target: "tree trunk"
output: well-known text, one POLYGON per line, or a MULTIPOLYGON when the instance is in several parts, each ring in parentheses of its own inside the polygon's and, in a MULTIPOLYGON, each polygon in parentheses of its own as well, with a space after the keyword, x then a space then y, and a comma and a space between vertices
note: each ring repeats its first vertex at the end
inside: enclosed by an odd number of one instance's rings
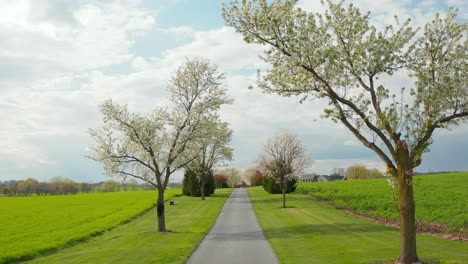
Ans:
POLYGON ((205 200, 205 190, 204 185, 206 184, 201 184, 200 190, 201 192, 201 200, 205 200))
POLYGON ((286 190, 284 190, 282 191, 283 203, 283 208, 286 208, 286 190))
POLYGON ((166 232, 165 218, 165 214, 164 195, 164 189, 160 189, 162 188, 160 186, 158 189, 157 212, 158 224, 158 231, 161 232, 166 232))
POLYGON ((397 161, 399 196, 400 226, 400 256, 397 263, 402 264, 420 263, 417 255, 416 242, 415 206, 413 192, 412 169, 409 157, 408 145, 404 141, 400 141, 397 145, 398 160, 397 161))

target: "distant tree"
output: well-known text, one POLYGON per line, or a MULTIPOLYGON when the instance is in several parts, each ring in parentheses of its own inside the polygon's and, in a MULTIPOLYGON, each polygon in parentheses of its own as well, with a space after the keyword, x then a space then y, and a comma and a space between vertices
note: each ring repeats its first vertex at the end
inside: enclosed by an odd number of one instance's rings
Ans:
POLYGON ((384 177, 383 173, 377 169, 375 168, 369 170, 369 174, 371 178, 380 178, 384 177))
POLYGON ((223 6, 223 16, 227 25, 244 35, 244 41, 267 46, 263 59, 272 66, 264 73, 259 73, 259 87, 265 91, 286 96, 299 95, 303 101, 309 98, 325 99, 329 105, 324 109, 324 117, 343 124, 363 145, 375 152, 388 167, 388 172, 398 180, 401 242, 400 263, 414 263, 419 261, 416 248, 415 208, 412 183, 413 169, 421 164, 423 153, 427 151, 436 129, 453 127, 468 119, 468 63, 468 48, 466 23, 457 23, 457 11, 452 9, 444 20, 437 14, 434 20, 426 25, 422 34, 415 39, 416 31, 409 26, 410 20, 400 24, 396 18, 394 25, 386 25, 380 29, 372 25, 370 13, 363 14, 355 5, 344 6, 344 1, 335 4, 330 0, 324 1, 329 9, 324 13, 309 13, 297 7, 298 0, 245 0, 235 1, 223 6), (415 85, 409 92, 399 87, 392 88, 385 86, 391 76, 403 72, 415 80, 415 85))
POLYGON ((118 181, 112 180, 106 180, 101 186, 101 191, 104 192, 118 192, 120 189, 120 183, 118 181))
POLYGON ((158 190, 156 189, 158 188, 153 185, 146 182, 142 184, 143 190, 158 190))
POLYGON ((223 175, 218 173, 214 175, 214 180, 216 189, 217 188, 228 188, 229 186, 227 179, 228 178, 223 175))
MULTIPOLYGON (((263 177, 261 184, 263 186, 264 190, 271 194, 282 194, 283 192, 279 184, 277 184, 273 178, 269 177, 263 177)), ((285 193, 290 193, 295 191, 296 189, 297 178, 292 178, 291 180, 287 182, 287 185, 285 193)))
POLYGON ((78 192, 79 188, 78 186, 73 180, 59 176, 55 177, 53 177, 49 182, 49 189, 52 194, 58 195, 73 194, 78 192))
POLYGON ((330 175, 333 176, 345 176, 346 174, 346 170, 343 168, 334 168, 331 173, 330 175))
POLYGON ((228 123, 219 121, 215 115, 210 118, 216 121, 209 121, 210 123, 205 125, 204 135, 197 142, 197 147, 200 151, 195 160, 188 165, 188 169, 192 171, 197 180, 197 184, 200 191, 200 196, 202 200, 205 200, 205 186, 207 182, 213 180, 213 167, 223 165, 224 162, 232 160, 233 149, 227 145, 231 140, 233 131, 229 127, 228 123))
POLYGON ((184 170, 184 177, 182 181, 182 193, 187 196, 195 196, 197 195, 192 195, 192 193, 197 192, 199 192, 199 188, 197 186, 197 181, 193 171, 188 168, 184 170))
POLYGON ((242 177, 243 179, 248 185, 253 186, 252 183, 255 177, 257 169, 255 166, 251 166, 253 167, 249 167, 245 169, 244 169, 242 177))
POLYGON ((36 193, 38 196, 43 195, 41 194, 48 195, 49 193, 49 183, 45 182, 39 182, 38 188, 36 189, 36 193))
POLYGON ((58 176, 51 178, 51 180, 49 182, 49 189, 51 193, 56 195, 63 194, 64 194, 65 190, 64 183, 64 178, 60 176, 58 176))
POLYGON ((3 186, 2 189, 1 188, 3 194, 9 196, 7 195, 11 195, 11 192, 9 187, 5 186, 3 186))
POLYGON ((130 179, 128 183, 130 188, 131 188, 132 192, 133 191, 137 190, 138 184, 138 182, 134 179, 130 179))
POLYGON ((206 126, 211 117, 215 116, 221 105, 232 102, 227 94, 227 90, 221 83, 225 76, 218 71, 218 67, 203 59, 192 59, 187 61, 176 70, 169 83, 169 88, 172 104, 174 108, 170 111, 163 108, 156 109, 150 116, 144 116, 129 112, 126 106, 119 106, 109 99, 99 106, 103 117, 103 126, 97 129, 91 129, 90 133, 97 143, 89 157, 102 163, 108 175, 131 177, 142 180, 158 189, 157 205, 158 225, 158 232, 166 232, 164 197, 164 193, 171 175, 176 171, 187 166, 199 155, 198 141, 205 135, 206 126))
POLYGON ((18 187, 18 191, 26 196, 30 196, 34 193, 35 193, 39 185, 39 183, 36 179, 32 178, 29 178, 24 181, 20 183, 18 187))
POLYGON ((349 166, 346 170, 346 175, 347 179, 365 179, 369 178, 369 172, 367 168, 363 165, 357 164, 356 164, 349 166))
POLYGON ((302 173, 304 169, 312 165, 312 160, 305 152, 305 150, 301 142, 296 136, 286 132, 269 138, 264 145, 263 150, 259 156, 258 159, 259 166, 263 172, 265 176, 271 178, 279 187, 283 195, 283 208, 286 208, 286 192, 288 188, 288 183, 298 177, 302 173))
POLYGON ((210 195, 214 194, 216 188, 215 184, 213 171, 211 170, 209 173, 208 180, 205 186, 205 194, 209 194, 210 195))
MULTIPOLYGON (((184 177, 182 184, 182 190, 184 195, 196 197, 202 197, 202 190, 200 190, 199 181, 199 177, 197 174, 198 172, 193 171, 189 168, 185 170, 184 177)), ((209 196, 214 193, 215 188, 215 184, 213 175, 210 170, 207 172, 202 172, 207 174, 206 176, 206 183, 204 186, 203 195, 209 196)))
POLYGON ((124 191, 127 191, 128 187, 128 185, 127 178, 125 177, 123 177, 120 183, 120 187, 123 188, 124 191))
POLYGON ((234 168, 225 168, 220 171, 220 173, 226 177, 229 187, 235 187, 235 185, 242 182, 241 173, 242 172, 238 169, 234 168))
POLYGON ((65 194, 74 194, 78 193, 79 189, 79 185, 71 179, 65 178, 64 184, 65 188, 65 194))
POLYGON ((346 170, 346 175, 347 179, 363 179, 378 178, 383 177, 383 174, 378 170, 374 168, 375 169, 369 169, 367 168, 363 165, 357 164, 356 164, 349 166, 346 170))
POLYGON ((257 169, 255 173, 255 177, 252 179, 251 186, 257 186, 262 185, 262 183, 264 176, 263 178, 263 173, 259 170, 257 169))
POLYGON ((92 188, 91 184, 83 182, 82 184, 81 182, 79 186, 80 192, 85 193, 89 193, 92 189, 92 188))
POLYGON ((14 196, 18 195, 18 188, 19 184, 20 183, 16 182, 14 183, 9 186, 10 192, 10 196, 14 196))

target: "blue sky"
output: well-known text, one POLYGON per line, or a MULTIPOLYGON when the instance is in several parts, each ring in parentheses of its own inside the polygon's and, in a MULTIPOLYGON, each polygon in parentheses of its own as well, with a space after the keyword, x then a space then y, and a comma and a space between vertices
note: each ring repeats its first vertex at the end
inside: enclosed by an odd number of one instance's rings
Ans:
MULTIPOLYGON (((267 136, 286 130, 298 134, 316 163, 308 171, 327 174, 335 167, 343 168, 356 163, 383 169, 383 165, 374 153, 365 148, 341 125, 319 118, 324 102, 310 101, 299 104, 297 99, 262 94, 258 89, 249 90, 247 86, 255 84, 255 69, 267 67, 258 57, 262 48, 245 44, 241 36, 224 26, 220 10, 222 1, 166 0, 151 1, 127 0, 79 0, 75 1, 53 0, 3 0, 0 10, 0 154, 0 180, 33 178, 47 180, 55 176, 69 177, 77 181, 98 181, 106 179, 99 164, 84 157, 93 143, 86 129, 98 126, 101 119, 96 105, 110 97, 121 104, 128 104, 131 110, 143 113, 167 104, 166 84, 171 74, 186 58, 205 57, 217 64, 226 74, 225 82, 235 103, 222 108, 221 117, 230 123, 234 131, 232 146, 235 150, 234 160, 230 165, 240 169, 252 166, 267 136)), ((373 13, 373 20, 378 26, 391 20, 395 13, 402 18, 411 17, 415 26, 421 26, 437 12, 447 13, 449 5, 460 8, 459 21, 467 21, 467 4, 460 0, 436 1, 385 0, 381 1, 361 0, 353 3, 373 13)), ((468 125, 465 123, 453 130, 436 132, 430 152, 425 154, 419 171, 454 170, 468 170, 468 125)), ((319 1, 300 1, 298 5, 309 11, 323 11, 319 1)), ((396 75, 389 83, 398 86, 411 86, 404 74, 396 75)))

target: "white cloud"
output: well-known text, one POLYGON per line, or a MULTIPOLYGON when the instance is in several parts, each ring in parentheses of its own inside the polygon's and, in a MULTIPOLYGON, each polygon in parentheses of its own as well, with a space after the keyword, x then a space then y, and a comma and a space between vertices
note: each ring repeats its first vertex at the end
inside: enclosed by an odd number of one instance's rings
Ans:
MULTIPOLYGON (((426 23, 433 19, 436 12, 443 14, 448 12, 450 6, 460 8, 459 17, 466 20, 468 16, 466 10, 468 6, 467 2, 462 0, 451 0, 447 1, 435 0, 423 0, 419 1, 403 0, 383 0, 379 1, 369 0, 363 0, 357 1, 347 0, 344 5, 352 4, 360 8, 362 13, 371 12, 371 22, 379 29, 383 29, 385 25, 394 24, 394 17, 396 14, 399 18, 400 23, 409 18, 412 20, 411 24, 414 28, 421 27, 426 23)), ((322 13, 325 11, 325 7, 319 3, 321 1, 300 1, 299 6, 308 12, 317 12, 322 13)))
POLYGON ((0 38, 4 40, 0 44, 0 56, 2 60, 7 59, 7 64, 0 67, 7 67, 12 64, 28 72, 19 76, 26 80, 46 78, 59 75, 64 73, 89 70, 129 61, 133 56, 129 51, 138 36, 148 31, 154 26, 155 22, 149 11, 139 8, 128 2, 84 2, 80 4, 65 4, 61 1, 41 1, 41 5, 36 1, 12 1, 7 3, 6 8, 0 9, 0 38))
POLYGON ((322 4, 321 5, 321 1, 314 1, 306 0, 302 0, 298 2, 298 6, 305 11, 310 12, 324 13, 326 9, 326 6, 322 4))
POLYGON ((174 27, 164 28, 160 29, 160 31, 173 34, 177 37, 180 38, 192 37, 195 33, 195 31, 192 27, 188 26, 177 26, 179 27, 174 27))
MULTIPOLYGON (((252 165, 265 139, 275 133, 287 130, 297 133, 316 162, 312 169, 320 173, 328 173, 335 167, 346 167, 357 162, 380 169, 383 165, 342 126, 319 118, 326 102, 316 101, 299 104, 297 98, 287 98, 246 89, 256 81, 255 69, 269 67, 257 57, 264 48, 245 43, 240 35, 226 27, 197 32, 190 26, 177 26, 154 30, 156 25, 154 11, 143 8, 135 1, 80 1, 66 2, 55 0, 43 1, 5 1, 0 12, 0 116, 0 122, 5 129, 0 130, 0 160, 8 161, 9 166, 22 169, 41 167, 44 174, 55 176, 67 171, 66 165, 71 161, 89 170, 82 173, 99 173, 99 166, 83 157, 87 152, 86 147, 92 143, 86 132, 89 127, 97 127, 100 117, 97 107, 98 103, 110 97, 120 103, 128 104, 131 111, 147 113, 157 106, 165 106, 169 104, 166 85, 173 71, 188 58, 205 57, 219 65, 221 70, 227 73, 225 82, 235 102, 222 108, 222 118, 229 122, 234 130, 233 145, 235 149, 235 160, 232 165, 240 168, 252 165), (162 31, 190 41, 165 50, 159 57, 136 56, 132 50, 142 34, 157 33, 162 31)), ((377 20, 392 19, 393 13, 422 18, 424 13, 420 10, 409 10, 410 2, 401 0, 377 2, 367 0, 356 3, 375 12, 377 20)), ((460 136, 467 134, 467 125, 444 133, 441 137, 460 136)), ((411 84, 404 76, 396 75, 394 79, 381 81, 406 86, 411 84)), ((322 10, 317 1, 301 1, 302 8, 310 10, 322 10)))
POLYGON ((141 34, 145 34, 154 26, 155 22, 149 11, 139 7, 130 1, 81 1, 67 2, 51 0, 47 1, 4 1, 0 10, 0 93, 0 121, 7 129, 2 129, 0 140, 0 156, 29 163, 48 164, 54 163, 47 154, 47 150, 37 144, 35 137, 49 138, 59 135, 66 135, 71 141, 75 137, 84 137, 87 127, 95 126, 97 118, 97 102, 110 95, 107 93, 116 84, 98 80, 104 79, 97 69, 129 61, 135 56, 129 50, 141 34), (104 85, 99 87, 93 87, 88 84, 104 85), (86 88, 86 81, 91 90, 86 88))
POLYGON ((376 159, 375 160, 361 159, 329 159, 325 160, 316 160, 314 166, 310 170, 320 174, 330 174, 334 168, 342 168, 346 169, 348 167, 352 165, 357 164, 363 165, 370 169, 376 168, 380 171, 384 171, 386 167, 384 163, 376 159))
POLYGON ((236 33, 231 28, 223 27, 223 28, 206 31, 201 31, 194 33, 192 42, 173 49, 166 50, 162 55, 164 62, 170 62, 178 65, 187 58, 200 57, 204 57, 209 59, 220 66, 222 70, 227 71, 246 69, 252 70, 258 68, 262 68, 266 66, 258 57, 263 47, 246 44, 241 35, 236 33))

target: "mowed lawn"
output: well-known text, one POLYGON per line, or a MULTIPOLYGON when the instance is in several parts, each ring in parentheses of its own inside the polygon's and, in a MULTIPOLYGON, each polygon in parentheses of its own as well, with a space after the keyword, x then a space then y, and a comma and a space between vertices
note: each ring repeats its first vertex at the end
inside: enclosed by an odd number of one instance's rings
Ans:
POLYGON ((169 263, 184 263, 195 249, 214 223, 232 189, 218 189, 213 196, 207 197, 204 202, 199 198, 182 196, 174 199, 175 203, 173 206, 166 204, 166 226, 173 232, 163 233, 157 233, 156 209, 151 210, 128 223, 115 228, 99 236, 94 237, 86 241, 64 249, 50 255, 34 259, 27 263, 59 263, 63 264, 72 263, 110 263, 114 264, 121 263, 156 263, 160 264, 169 263))
MULTIPOLYGON (((157 192, 153 191, 141 191, 106 193, 96 193, 54 196, 10 197, 0 197, 0 263, 31 258, 47 252, 61 248, 71 243, 85 239, 128 221, 154 206, 157 192)), ((181 189, 166 190, 166 200, 181 194, 181 189)))
MULTIPOLYGON (((316 201, 306 195, 294 193, 287 195, 287 209, 281 209, 281 195, 273 195, 266 193, 261 187, 249 188, 249 195, 252 201, 256 214, 265 234, 282 264, 317 263, 392 263, 399 255, 399 229, 377 224, 349 215, 332 207, 316 201)), ((459 241, 452 241, 424 235, 418 235, 418 254, 421 259, 430 263, 468 263, 468 243, 459 241)))
MULTIPOLYGON (((468 235, 468 172, 420 176, 414 177, 414 188, 416 208, 416 219, 418 223, 438 223, 447 227, 446 233, 451 233, 468 235)), ((327 182, 305 183, 298 184, 296 192, 308 194, 320 200, 329 201, 338 208, 352 210, 356 212, 378 218, 393 220, 399 220, 398 204, 397 203, 398 195, 397 190, 391 189, 386 179, 372 179, 370 180, 356 180, 327 182)))

